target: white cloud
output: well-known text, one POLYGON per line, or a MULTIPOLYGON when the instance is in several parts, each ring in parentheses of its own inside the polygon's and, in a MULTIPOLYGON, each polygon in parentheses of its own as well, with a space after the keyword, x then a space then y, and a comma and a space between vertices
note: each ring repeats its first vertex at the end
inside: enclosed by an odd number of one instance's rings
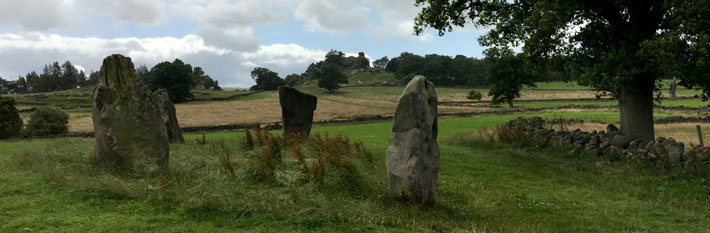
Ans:
POLYGON ((12 26, 21 26, 21 27, 33 30, 45 30, 66 25, 68 22, 66 13, 64 10, 66 5, 63 1, 57 0, 35 0, 30 3, 29 1, 10 0, 0 0, 0 24, 12 26))
POLYGON ((249 0, 234 2, 229 2, 225 0, 214 0, 207 3, 187 2, 181 2, 170 5, 170 9, 173 14, 178 15, 194 22, 203 23, 215 26, 224 27, 247 27, 274 22, 280 22, 285 21, 285 17, 272 12, 267 9, 268 4, 261 1, 249 0))
POLYGON ((236 51, 254 51, 258 49, 259 39, 252 34, 252 27, 265 24, 277 22, 285 22, 286 17, 271 11, 269 5, 274 2, 264 1, 249 0, 234 2, 230 2, 223 0, 214 0, 207 2, 179 2, 171 5, 170 9, 173 14, 178 15, 189 20, 197 25, 195 33, 204 38, 207 45, 230 49, 236 51))
POLYGON ((378 37, 383 38, 394 36, 401 38, 409 38, 413 36, 414 19, 420 11, 420 9, 414 6, 414 0, 372 0, 373 3, 379 11, 381 17, 381 21, 374 31, 378 37))
POLYGON ((118 1, 114 0, 74 0, 75 7, 87 7, 92 10, 111 15, 120 21, 133 22, 150 25, 155 25, 167 20, 166 9, 167 5, 159 0, 122 0, 118 1))
POLYGON ((331 33, 340 34, 346 33, 351 30, 367 28, 370 24, 370 18, 364 13, 370 10, 359 6, 363 1, 353 0, 302 0, 293 11, 294 16, 305 23, 305 27, 310 31, 323 31, 331 33))
POLYGON ((259 48, 259 39, 252 34, 252 30, 249 28, 244 28, 222 29, 210 26, 197 28, 196 33, 202 37, 207 45, 229 49, 235 51, 253 51, 259 48))
POLYGON ((251 79, 249 73, 255 66, 262 66, 273 70, 284 76, 291 73, 299 73, 304 71, 309 64, 323 59, 326 51, 306 48, 295 44, 278 44, 259 46, 254 52, 238 52, 207 46, 202 37, 195 35, 187 35, 181 38, 166 37, 148 38, 116 38, 112 39, 68 37, 53 34, 35 33, 25 34, 0 34, 0 76, 6 79, 14 79, 19 75, 23 75, 34 70, 39 72, 43 65, 55 61, 64 61, 69 60, 79 68, 85 70, 98 70, 104 57, 118 53, 131 57, 135 65, 145 64, 150 67, 162 61, 171 61, 176 58, 180 59, 195 66, 200 66, 212 77, 220 81, 222 86, 248 87, 255 83, 251 79))

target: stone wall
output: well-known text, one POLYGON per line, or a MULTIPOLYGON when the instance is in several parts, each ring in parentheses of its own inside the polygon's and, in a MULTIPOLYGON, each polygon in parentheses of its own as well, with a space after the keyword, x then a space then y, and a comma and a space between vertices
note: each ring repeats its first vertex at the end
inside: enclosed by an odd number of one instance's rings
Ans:
POLYGON ((510 131, 546 146, 550 146, 558 148, 568 148, 571 155, 587 154, 599 156, 605 155, 616 156, 620 159, 651 162, 668 167, 678 167, 695 171, 699 169, 710 170, 710 148, 698 146, 690 148, 672 138, 659 137, 655 140, 644 144, 639 140, 632 140, 629 136, 621 135, 615 126, 609 125, 606 131, 600 131, 584 132, 578 129, 574 130, 556 130, 555 127, 558 123, 546 121, 539 117, 531 118, 519 118, 506 122, 504 126, 510 131))

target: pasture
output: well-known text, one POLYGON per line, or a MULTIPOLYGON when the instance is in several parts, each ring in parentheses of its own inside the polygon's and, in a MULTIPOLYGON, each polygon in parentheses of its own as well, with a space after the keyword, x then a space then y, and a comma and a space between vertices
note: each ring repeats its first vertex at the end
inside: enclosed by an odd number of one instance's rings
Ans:
MULTIPOLYGON (((343 135, 353 142, 358 141, 372 152, 373 160, 368 163, 358 163, 356 182, 347 184, 329 178, 319 181, 300 179, 296 170, 297 158, 291 150, 283 149, 283 159, 272 180, 253 179, 254 152, 243 148, 239 141, 244 131, 224 131, 206 132, 206 144, 195 142, 202 134, 186 134, 187 144, 171 144, 171 168, 167 174, 143 176, 113 171, 95 166, 92 159, 94 141, 91 137, 0 141, 0 232, 85 232, 89 231, 132 232, 411 232, 702 232, 710 227, 710 185, 705 179, 682 177, 652 168, 586 155, 572 156, 565 151, 520 147, 498 143, 483 146, 463 140, 478 131, 492 128, 516 117, 530 117, 582 119, 588 122, 567 126, 590 131, 601 129, 620 120, 615 100, 596 99, 596 93, 570 84, 554 83, 524 90, 514 113, 507 107, 490 105, 488 96, 481 101, 471 101, 465 98, 469 88, 437 88, 440 113, 491 112, 483 115, 468 117, 443 117, 439 119, 439 142, 441 146, 441 168, 435 206, 409 206, 396 201, 388 191, 384 160, 392 125, 392 121, 381 121, 314 126, 313 132, 325 136, 343 135), (225 147, 231 152, 227 159, 234 173, 227 172, 222 161, 225 147), (566 105, 594 105, 597 109, 553 108, 566 105)), ((182 126, 199 126, 278 122, 281 118, 277 92, 228 91, 197 91, 198 101, 176 104, 177 116, 182 126)), ((351 85, 331 94, 309 85, 298 88, 319 97, 314 121, 319 121, 378 115, 392 115, 403 87, 364 86, 388 80, 386 76, 365 84, 362 77, 351 77, 351 85)), ((70 114, 70 131, 93 131, 87 88, 68 92, 16 96, 21 110, 44 104, 64 106, 70 114)), ((688 143, 697 143, 694 123, 658 124, 656 136, 673 137, 688 143)), ((698 99, 684 98, 676 100, 665 100, 658 105, 698 107, 708 105, 698 99)), ((706 112, 664 110, 658 109, 654 118, 673 116, 697 116, 706 112)), ((690 97, 691 93, 684 93, 679 96, 690 97)))

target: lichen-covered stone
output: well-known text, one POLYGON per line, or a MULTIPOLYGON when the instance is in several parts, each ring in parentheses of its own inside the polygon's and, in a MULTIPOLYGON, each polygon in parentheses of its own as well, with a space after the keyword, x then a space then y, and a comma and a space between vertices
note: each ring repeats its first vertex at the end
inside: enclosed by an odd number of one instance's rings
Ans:
POLYGON ((155 98, 156 102, 160 108, 161 118, 166 127, 167 132, 168 136, 170 142, 184 143, 185 141, 178 121, 176 115, 176 111, 174 105, 169 96, 167 90, 163 89, 158 89, 153 93, 155 98))
POLYGON ((97 163, 140 171, 154 171, 166 169, 169 163, 169 145, 166 127, 160 116, 160 110, 151 93, 137 76, 130 58, 119 55, 112 55, 104 59, 100 72, 97 86, 92 94, 92 112, 96 141, 97 163))
POLYGON ((392 134, 387 152, 386 163, 389 184, 391 192, 408 202, 415 203, 431 204, 435 203, 435 189, 438 178, 439 168, 439 146, 437 140, 438 135, 437 114, 437 96, 433 84, 421 76, 416 76, 409 83, 401 96, 395 113, 392 134))
POLYGON ((279 88, 279 100, 282 110, 282 117, 284 133, 296 133, 309 135, 311 130, 314 112, 317 106, 317 97, 299 91, 290 87, 283 86, 279 88))

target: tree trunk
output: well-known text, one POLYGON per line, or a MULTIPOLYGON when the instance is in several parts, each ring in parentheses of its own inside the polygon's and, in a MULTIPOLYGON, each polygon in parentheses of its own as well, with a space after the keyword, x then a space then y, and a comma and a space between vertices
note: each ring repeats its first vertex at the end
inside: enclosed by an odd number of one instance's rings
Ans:
POLYGON ((507 101, 509 105, 510 108, 513 108, 514 107, 513 103, 513 99, 511 98, 510 97, 507 101))
POLYGON ((654 140, 653 107, 653 100, 654 80, 649 77, 636 77, 631 82, 620 83, 618 95, 618 99, 620 112, 620 132, 625 135, 631 136, 632 138, 641 140, 645 143, 654 140))

